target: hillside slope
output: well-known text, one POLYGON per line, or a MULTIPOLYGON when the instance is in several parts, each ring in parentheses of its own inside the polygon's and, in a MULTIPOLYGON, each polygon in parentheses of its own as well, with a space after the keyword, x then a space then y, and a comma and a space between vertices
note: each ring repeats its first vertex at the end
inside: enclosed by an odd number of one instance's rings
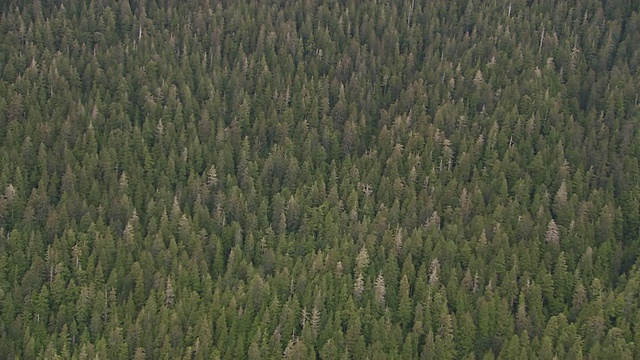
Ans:
POLYGON ((0 6, 0 353, 7 358, 178 358, 422 359, 640 358, 640 271, 636 264, 640 237, 640 2, 629 0, 523 0, 289 1, 15 0, 0 6))

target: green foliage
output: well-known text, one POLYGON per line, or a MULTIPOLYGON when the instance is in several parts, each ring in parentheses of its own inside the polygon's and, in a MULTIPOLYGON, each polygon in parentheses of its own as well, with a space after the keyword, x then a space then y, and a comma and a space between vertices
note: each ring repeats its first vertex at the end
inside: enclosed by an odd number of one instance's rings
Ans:
POLYGON ((322 358, 470 358, 639 358, 640 352, 638 289, 640 270, 635 263, 640 249, 640 147, 639 4, 632 1, 521 1, 511 2, 425 1, 276 1, 73 1, 16 1, 0 3, 0 354, 7 358, 322 358))

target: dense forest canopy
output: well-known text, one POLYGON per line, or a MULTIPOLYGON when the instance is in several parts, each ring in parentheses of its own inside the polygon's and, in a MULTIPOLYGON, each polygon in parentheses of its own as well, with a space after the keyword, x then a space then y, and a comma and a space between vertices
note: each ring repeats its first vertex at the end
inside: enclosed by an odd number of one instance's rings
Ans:
POLYGON ((633 0, 309 0, 299 1, 9 0, 0 3, 0 353, 5 358, 338 359, 525 359, 640 358, 640 270, 635 263, 640 249, 640 2, 633 0))

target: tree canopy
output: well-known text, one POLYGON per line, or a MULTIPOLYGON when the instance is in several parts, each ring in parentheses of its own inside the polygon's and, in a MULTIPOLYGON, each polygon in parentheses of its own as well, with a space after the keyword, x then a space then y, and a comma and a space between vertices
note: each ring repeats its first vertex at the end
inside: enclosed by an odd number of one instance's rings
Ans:
POLYGON ((338 359, 417 359, 640 358, 640 269, 636 263, 640 245, 640 2, 625 0, 503 0, 304 1, 150 0, 13 0, 0 3, 0 353, 7 358, 338 359))

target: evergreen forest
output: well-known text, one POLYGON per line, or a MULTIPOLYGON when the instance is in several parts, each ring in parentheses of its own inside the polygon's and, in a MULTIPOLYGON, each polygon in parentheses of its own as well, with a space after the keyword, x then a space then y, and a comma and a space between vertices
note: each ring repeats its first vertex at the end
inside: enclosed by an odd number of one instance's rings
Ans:
POLYGON ((13 359, 612 359, 640 359, 640 123, 640 1, 634 0, 31 0, 0 0, 0 358, 13 359))

